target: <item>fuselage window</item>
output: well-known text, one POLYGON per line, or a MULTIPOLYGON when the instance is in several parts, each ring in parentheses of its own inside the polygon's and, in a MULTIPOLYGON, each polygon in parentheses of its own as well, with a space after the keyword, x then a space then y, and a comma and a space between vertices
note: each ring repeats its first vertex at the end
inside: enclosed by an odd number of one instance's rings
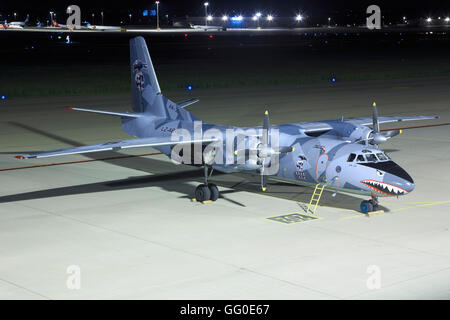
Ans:
POLYGON ((375 155, 373 154, 366 154, 365 156, 368 162, 377 162, 377 159, 375 155))
POLYGON ((377 153, 377 156, 379 160, 384 161, 389 159, 382 153, 377 153))
POLYGON ((357 154, 351 153, 348 158, 347 162, 353 162, 356 157, 356 155, 357 154))
POLYGON ((358 155, 357 160, 357 162, 364 162, 365 160, 363 156, 364 155, 358 155))

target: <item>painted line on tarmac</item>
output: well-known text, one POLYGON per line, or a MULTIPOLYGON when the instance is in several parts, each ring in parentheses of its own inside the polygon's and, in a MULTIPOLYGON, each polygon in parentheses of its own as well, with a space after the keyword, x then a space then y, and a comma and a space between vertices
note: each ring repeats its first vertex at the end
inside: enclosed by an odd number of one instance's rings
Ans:
POLYGON ((412 206, 403 207, 401 208, 395 209, 389 212, 397 212, 411 209, 416 208, 430 206, 437 205, 441 204, 450 203, 450 200, 446 201, 438 201, 432 202, 425 204, 420 204, 412 206))
POLYGON ((161 152, 150 152, 152 153, 147 153, 132 155, 122 155, 118 156, 101 158, 97 159, 86 159, 69 161, 59 162, 48 163, 32 165, 18 166, 2 168, 0 168, 0 171, 7 171, 12 170, 25 169, 41 167, 55 166, 59 165, 72 164, 90 162, 111 160, 129 158, 146 156, 157 155, 161 154, 161 152))
POLYGON ((274 216, 263 218, 263 220, 267 220, 273 222, 281 223, 283 224, 290 225, 300 223, 315 221, 319 220, 323 220, 324 218, 298 212, 291 212, 293 213, 289 213, 282 215, 274 216))
MULTIPOLYGON (((421 207, 432 206, 441 204, 450 203, 450 199, 445 201, 423 202, 417 202, 417 205, 415 205, 403 207, 386 212, 384 213, 392 213, 401 211, 408 210, 421 207)), ((348 217, 341 218, 338 220, 345 220, 363 217, 368 217, 368 215, 362 213, 360 214, 348 217)))

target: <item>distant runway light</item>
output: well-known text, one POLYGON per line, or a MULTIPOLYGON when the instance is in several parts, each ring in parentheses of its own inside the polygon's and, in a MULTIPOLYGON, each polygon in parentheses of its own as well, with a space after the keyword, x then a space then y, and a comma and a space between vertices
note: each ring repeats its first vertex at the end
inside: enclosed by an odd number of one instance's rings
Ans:
POLYGON ((1 100, 6 100, 6 96, 5 95, 1 95, 1 100))
POLYGON ((450 21, 450 17, 446 17, 445 20, 447 22, 449 22, 450 21))
POLYGON ((259 12, 257 13, 256 14, 255 16, 258 18, 261 17, 262 14, 259 12))
POLYGON ((425 21, 430 22, 432 21, 432 18, 428 17, 430 18, 426 18, 428 19, 425 21))
POLYGON ((273 20, 273 16, 272 15, 268 15, 267 18, 268 21, 272 21, 273 20))
POLYGON ((186 88, 186 90, 190 91, 194 90, 193 89, 192 85, 188 85, 186 88))
POLYGON ((296 16, 296 21, 302 21, 303 19, 302 14, 301 16, 300 14, 296 16))
POLYGON ((213 39, 213 35, 210 34, 209 37, 211 39, 213 39))
POLYGON ((188 34, 186 33, 184 35, 186 39, 188 36, 188 34))
POLYGON ((336 82, 336 78, 334 77, 332 77, 331 80, 331 82, 335 83, 336 82))
POLYGON ((226 21, 228 18, 228 16, 224 15, 222 18, 223 21, 226 21))
POLYGON ((208 21, 212 21, 213 19, 213 18, 210 14, 207 18, 208 21))
POLYGON ((231 18, 231 20, 236 21, 242 21, 243 19, 244 18, 240 15, 241 16, 235 16, 231 18))
POLYGON ((255 15, 255 16, 252 17, 252 20, 255 21, 259 18, 255 15))

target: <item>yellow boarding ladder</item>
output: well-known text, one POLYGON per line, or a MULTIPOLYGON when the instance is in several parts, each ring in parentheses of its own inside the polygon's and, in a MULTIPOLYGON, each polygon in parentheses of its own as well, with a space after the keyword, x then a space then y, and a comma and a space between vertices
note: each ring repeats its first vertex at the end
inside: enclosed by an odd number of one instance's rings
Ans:
POLYGON ((307 210, 307 212, 309 212, 313 214, 315 214, 316 210, 323 192, 325 185, 324 183, 318 183, 315 188, 313 193, 309 204, 307 210))

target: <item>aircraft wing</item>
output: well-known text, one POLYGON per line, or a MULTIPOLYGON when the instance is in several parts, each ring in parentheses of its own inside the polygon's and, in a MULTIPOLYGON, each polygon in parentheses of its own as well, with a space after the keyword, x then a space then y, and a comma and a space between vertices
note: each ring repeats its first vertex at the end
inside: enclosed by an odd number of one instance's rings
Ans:
POLYGON ((150 138, 145 138, 125 140, 114 142, 108 142, 100 144, 77 147, 50 151, 46 152, 29 154, 19 155, 15 157, 19 159, 41 158, 59 156, 77 154, 90 153, 104 151, 116 151, 123 149, 142 147, 146 147, 167 146, 181 144, 188 144, 203 143, 216 142, 217 139, 190 140, 172 141, 168 138, 152 137, 150 138))
MULTIPOLYGON (((378 121, 380 124, 383 123, 389 123, 406 121, 427 120, 440 118, 438 116, 434 115, 431 116, 382 116, 378 117, 378 121)), ((365 126, 374 124, 373 123, 373 119, 368 117, 363 117, 365 118, 356 118, 346 119, 343 121, 348 122, 357 125, 365 125, 365 126)))

